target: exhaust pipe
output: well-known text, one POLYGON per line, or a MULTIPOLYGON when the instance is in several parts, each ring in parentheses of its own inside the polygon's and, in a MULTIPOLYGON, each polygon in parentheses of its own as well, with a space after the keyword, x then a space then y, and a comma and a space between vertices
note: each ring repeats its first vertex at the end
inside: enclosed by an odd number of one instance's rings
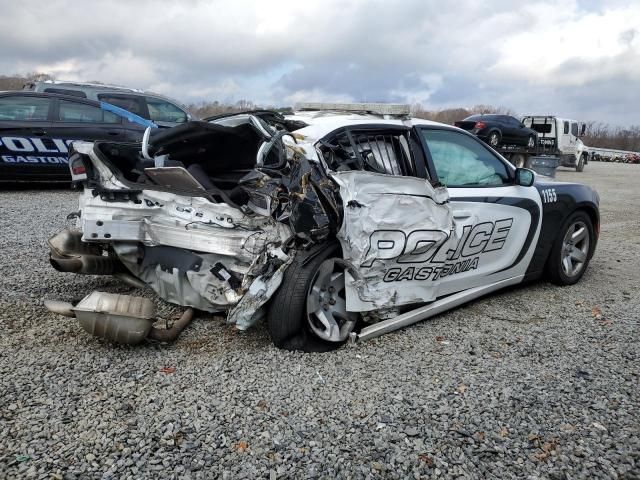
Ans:
POLYGON ((102 256, 103 250, 100 245, 88 243, 82 241, 82 232, 65 229, 47 240, 51 249, 50 256, 50 263, 57 271, 81 274, 110 275, 125 271, 124 267, 118 259, 110 256, 102 256))
POLYGON ((152 328, 148 336, 149 339, 161 342, 173 342, 189 324, 194 316, 194 312, 192 308, 188 308, 182 315, 179 320, 176 321, 170 329, 160 329, 153 327, 152 328))
POLYGON ((50 312, 69 317, 75 318, 75 314, 73 310, 73 306, 71 303, 67 302, 52 300, 45 300, 44 305, 50 312))
POLYGON ((140 343, 146 338, 162 342, 170 342, 176 340, 181 333, 192 320, 194 312, 192 308, 188 308, 177 322, 169 329, 157 329, 152 326, 156 321, 154 303, 147 298, 94 291, 83 299, 75 306, 67 302, 48 300, 44 302, 46 308, 53 313, 77 318, 82 328, 92 335, 122 344, 134 345, 140 343))

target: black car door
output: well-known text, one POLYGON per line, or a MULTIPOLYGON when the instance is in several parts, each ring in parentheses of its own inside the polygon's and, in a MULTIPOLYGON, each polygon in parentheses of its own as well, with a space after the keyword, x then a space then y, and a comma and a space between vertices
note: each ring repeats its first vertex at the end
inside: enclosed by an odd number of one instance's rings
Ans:
POLYGON ((512 142, 519 145, 526 145, 528 140, 529 134, 527 130, 524 126, 518 119, 511 117, 507 117, 511 126, 512 136, 512 142))
POLYGON ((23 94, 17 92, 0 95, 0 181, 59 180, 68 178, 67 155, 67 146, 63 140, 52 136, 51 131, 51 118, 55 100, 45 95, 23 94))
POLYGON ((516 133, 514 130, 514 125, 510 121, 510 117, 501 115, 496 117, 501 126, 502 134, 502 140, 504 144, 512 144, 514 140, 516 133))

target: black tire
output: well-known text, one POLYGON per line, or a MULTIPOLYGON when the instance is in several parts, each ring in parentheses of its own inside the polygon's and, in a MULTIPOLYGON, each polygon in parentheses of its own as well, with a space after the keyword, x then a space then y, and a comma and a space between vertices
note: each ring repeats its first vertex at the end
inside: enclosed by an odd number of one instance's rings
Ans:
MULTIPOLYGON (((595 247, 595 236, 593 224, 590 217, 586 212, 580 210, 573 213, 567 218, 554 243, 546 265, 546 272, 549 279, 553 283, 559 285, 572 285, 578 282, 582 277, 587 268, 595 247), (580 269, 574 274, 568 274, 563 266, 563 258, 567 256, 567 246, 565 242, 565 238, 570 230, 577 225, 584 225, 586 232, 586 237, 588 244, 584 250, 585 257, 580 269)), ((578 244, 576 241, 576 248, 578 244)))
POLYGON ((577 164, 576 165, 576 172, 583 172, 586 161, 586 155, 584 154, 582 154, 579 159, 577 164))
POLYGON ((307 352, 324 352, 337 349, 346 342, 328 342, 317 337, 308 325, 306 308, 309 289, 316 273, 321 264, 329 258, 339 256, 339 249, 337 244, 323 244, 306 251, 299 251, 291 265, 287 268, 281 285, 271 300, 267 316, 267 325, 270 336, 276 347, 293 351, 297 350, 307 352))
POLYGON ((491 132, 490 133, 487 138, 487 142, 492 148, 496 148, 500 145, 501 139, 501 134, 499 131, 495 130, 491 132))

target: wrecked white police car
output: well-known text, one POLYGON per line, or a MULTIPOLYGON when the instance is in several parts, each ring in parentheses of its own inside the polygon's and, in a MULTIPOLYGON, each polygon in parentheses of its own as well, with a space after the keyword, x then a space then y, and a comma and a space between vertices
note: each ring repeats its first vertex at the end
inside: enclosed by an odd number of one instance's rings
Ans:
MULTIPOLYGON (((559 285, 573 284, 581 278, 595 249, 599 230, 598 195, 585 185, 545 181, 530 170, 517 169, 477 138, 457 128, 409 117, 407 107, 381 104, 305 104, 289 115, 259 111, 223 116, 146 134, 142 144, 105 142, 74 143, 69 163, 74 181, 84 185, 77 214, 80 231, 66 230, 50 239, 52 265, 61 272, 116 275, 130 283, 149 286, 165 301, 206 312, 226 312, 228 321, 243 330, 265 317, 272 340, 278 347, 311 351, 328 350, 348 340, 364 340, 401 328, 503 287, 545 276, 559 285)), ((149 299, 94 292, 75 306, 49 303, 51 310, 77 316, 86 330, 112 340, 133 343, 153 334, 153 305, 149 299)))

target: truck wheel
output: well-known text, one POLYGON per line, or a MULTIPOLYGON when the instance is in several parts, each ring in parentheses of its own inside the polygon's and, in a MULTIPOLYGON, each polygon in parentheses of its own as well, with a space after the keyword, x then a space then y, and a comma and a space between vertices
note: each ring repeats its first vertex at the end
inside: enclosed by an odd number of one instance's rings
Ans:
POLYGON ((285 272, 282 284, 272 299, 267 316, 268 331, 274 344, 279 348, 309 352, 321 352, 333 350, 345 343, 355 326, 358 316, 356 312, 347 312, 346 307, 345 282, 345 272, 339 258, 335 258, 337 250, 330 245, 324 244, 305 252, 300 252, 285 272))
POLYGON ((589 216, 583 211, 576 211, 567 219, 553 245, 546 267, 547 274, 552 283, 560 285, 572 285, 578 282, 585 272, 593 252, 595 238, 593 225, 589 216))
POLYGON ((580 157, 576 166, 576 170, 577 172, 581 172, 585 169, 584 168, 586 161, 586 155, 584 154, 583 153, 580 157))
POLYGON ((489 134, 488 138, 488 142, 491 147, 495 148, 499 146, 501 140, 501 136, 499 132, 498 131, 494 131, 489 134))
POLYGON ((532 149, 535 147, 536 143, 536 139, 534 135, 530 135, 528 138, 527 145, 526 143, 527 148, 532 149))
POLYGON ((525 155, 519 154, 514 154, 511 158, 510 160, 513 165, 517 168, 525 168, 526 164, 526 159, 525 155))

